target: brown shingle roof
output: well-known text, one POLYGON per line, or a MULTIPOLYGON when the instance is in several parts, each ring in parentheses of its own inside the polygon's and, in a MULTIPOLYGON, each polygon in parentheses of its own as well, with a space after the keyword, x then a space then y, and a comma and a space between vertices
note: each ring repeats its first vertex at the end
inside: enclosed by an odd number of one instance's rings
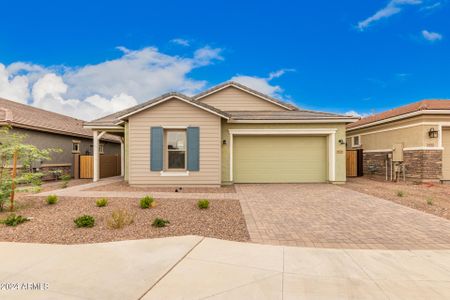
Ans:
POLYGON ((450 100, 444 100, 434 99, 432 100, 423 100, 416 102, 403 106, 386 111, 378 114, 373 115, 363 118, 356 122, 347 125, 347 128, 350 129, 373 123, 379 121, 399 116, 410 113, 419 111, 432 110, 450 110, 450 100))
MULTIPOLYGON (((4 125, 8 124, 12 126, 32 129, 66 135, 91 138, 92 136, 92 130, 83 128, 83 121, 75 118, 37 108, 32 106, 0 98, 0 125, 4 125)), ((119 142, 119 138, 112 135, 105 135, 102 139, 119 142)))

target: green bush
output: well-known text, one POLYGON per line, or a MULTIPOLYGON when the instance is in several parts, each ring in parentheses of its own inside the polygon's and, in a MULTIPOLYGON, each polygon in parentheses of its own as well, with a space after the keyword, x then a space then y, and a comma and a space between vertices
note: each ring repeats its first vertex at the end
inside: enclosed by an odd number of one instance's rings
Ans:
POLYGON ((77 227, 81 228, 82 227, 93 227, 95 224, 95 218, 89 215, 84 215, 74 219, 74 223, 75 223, 77 227))
POLYGON ((107 220, 107 224, 109 228, 116 229, 120 229, 128 225, 132 224, 134 220, 133 216, 129 214, 126 210, 117 210, 113 212, 112 211, 111 217, 107 220))
POLYGON ((2 223, 6 225, 7 226, 16 226, 27 221, 29 221, 29 219, 20 215, 11 214, 5 219, 0 221, 2 223))
POLYGON ((101 198, 96 201, 96 206, 99 207, 105 207, 108 203, 108 199, 106 198, 101 198))
POLYGON ((169 224, 171 223, 167 220, 160 218, 155 218, 152 224, 153 227, 164 227, 168 224, 169 224))
POLYGON ((403 197, 405 195, 403 191, 397 191, 397 196, 399 197, 403 197))
POLYGON ((61 187, 63 188, 67 188, 70 180, 71 180, 71 175, 67 174, 65 174, 61 176, 61 180, 63 181, 61 187))
POLYGON ((199 200, 197 203, 198 208, 203 209, 207 209, 209 206, 209 201, 205 199, 201 199, 203 200, 199 200))
POLYGON ((140 206, 142 209, 146 209, 152 207, 152 206, 154 202, 154 198, 148 195, 140 199, 140 206))
POLYGON ((427 198, 427 200, 426 200, 428 205, 431 205, 429 206, 433 205, 433 199, 431 198, 427 198))
POLYGON ((47 204, 52 205, 57 203, 58 201, 58 197, 55 195, 48 195, 46 200, 47 204))

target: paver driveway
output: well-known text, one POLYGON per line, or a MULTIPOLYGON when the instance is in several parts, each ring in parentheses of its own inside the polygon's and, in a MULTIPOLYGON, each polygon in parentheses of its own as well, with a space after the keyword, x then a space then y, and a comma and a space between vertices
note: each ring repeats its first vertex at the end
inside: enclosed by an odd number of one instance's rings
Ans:
POLYGON ((252 242, 272 244, 318 247, 347 248, 400 249, 450 249, 450 221, 403 206, 372 196, 329 184, 241 184, 236 187, 252 242))

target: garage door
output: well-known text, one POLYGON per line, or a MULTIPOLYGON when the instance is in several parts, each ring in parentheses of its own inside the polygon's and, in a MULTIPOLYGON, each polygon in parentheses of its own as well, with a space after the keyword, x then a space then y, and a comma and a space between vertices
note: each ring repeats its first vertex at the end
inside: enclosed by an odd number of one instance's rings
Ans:
POLYGON ((442 145, 444 148, 442 162, 442 179, 445 180, 450 180, 450 128, 444 128, 442 131, 442 145))
POLYGON ((233 169, 233 174, 234 182, 239 183, 278 183, 323 182, 327 181, 327 141, 326 137, 305 136, 237 136, 234 138, 233 169))

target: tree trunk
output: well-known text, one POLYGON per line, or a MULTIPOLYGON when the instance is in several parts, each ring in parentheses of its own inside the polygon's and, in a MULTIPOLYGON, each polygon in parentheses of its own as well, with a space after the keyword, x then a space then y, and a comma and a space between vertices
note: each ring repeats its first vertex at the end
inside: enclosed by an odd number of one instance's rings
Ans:
POLYGON ((10 210, 13 211, 14 209, 14 205, 15 187, 15 179, 17 171, 16 169, 17 165, 17 160, 18 152, 19 151, 15 150, 13 158, 13 167, 11 177, 12 181, 11 188, 10 207, 10 210))

